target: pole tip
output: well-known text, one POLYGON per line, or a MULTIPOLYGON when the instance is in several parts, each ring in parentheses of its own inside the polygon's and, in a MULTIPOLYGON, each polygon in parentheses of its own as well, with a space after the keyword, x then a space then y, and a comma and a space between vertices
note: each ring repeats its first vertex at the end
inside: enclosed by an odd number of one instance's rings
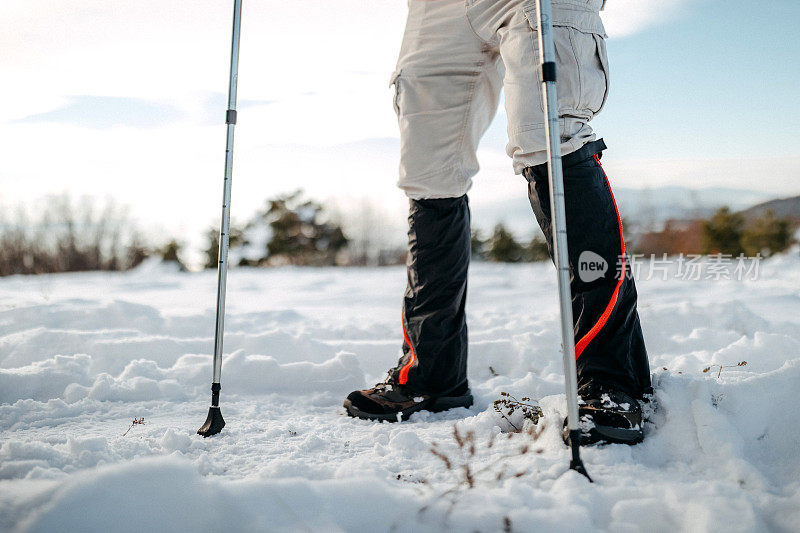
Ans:
POLYGON ((209 410, 206 421, 203 425, 196 433, 206 438, 217 434, 225 427, 225 422, 221 414, 220 408, 212 406, 209 410))
POLYGON ((586 470, 583 463, 580 459, 576 461, 570 461, 570 470, 574 470, 582 475, 591 483, 593 483, 593 481, 586 470))
POLYGON ((592 479, 589 475, 580 457, 580 452, 581 430, 569 430, 569 443, 571 448, 572 456, 570 463, 570 469, 575 471, 586 477, 589 482, 593 483, 592 479))

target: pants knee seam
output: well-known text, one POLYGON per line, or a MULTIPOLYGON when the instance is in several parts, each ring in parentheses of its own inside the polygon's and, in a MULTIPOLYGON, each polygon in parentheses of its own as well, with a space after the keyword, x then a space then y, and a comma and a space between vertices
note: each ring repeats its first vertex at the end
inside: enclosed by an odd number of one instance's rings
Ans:
POLYGON ((483 59, 476 64, 479 70, 473 73, 472 82, 471 80, 467 98, 467 105, 462 119, 462 123, 458 139, 457 151, 460 156, 463 152, 463 142, 466 130, 472 110, 472 106, 477 79, 481 75, 481 70, 484 64, 483 59))

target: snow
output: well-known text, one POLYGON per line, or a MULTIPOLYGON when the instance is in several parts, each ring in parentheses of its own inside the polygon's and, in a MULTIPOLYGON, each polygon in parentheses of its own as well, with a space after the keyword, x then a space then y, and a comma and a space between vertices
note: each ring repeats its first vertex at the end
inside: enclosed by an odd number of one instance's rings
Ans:
MULTIPOLYGON (((220 435, 204 440, 195 434, 208 409, 216 273, 182 273, 152 265, 124 274, 90 273, 0 279, 0 531, 503 531, 641 531, 797 531, 800 527, 800 410, 794 408, 800 380, 800 259, 796 250, 762 263, 757 280, 639 280, 640 310, 651 359, 656 398, 641 445, 585 448, 582 455, 595 484, 568 470, 568 451, 558 435, 565 406, 560 360, 553 265, 472 265, 468 308, 471 348, 470 375, 476 406, 437 414, 419 413, 402 423, 372 423, 345 417, 340 403, 351 390, 378 382, 399 354, 399 313, 405 275, 402 268, 362 269, 233 269, 230 274, 222 386, 222 412, 228 424, 220 435), (536 439, 526 430, 518 434, 492 407, 502 391, 538 400, 543 412, 536 439), (453 433, 456 423, 460 436, 474 435, 475 453, 459 447, 453 433), (464 466, 469 465, 474 488, 465 483, 464 466), (451 469, 430 448, 448 458, 451 469)), ((520 412, 511 421, 523 425, 520 412)))

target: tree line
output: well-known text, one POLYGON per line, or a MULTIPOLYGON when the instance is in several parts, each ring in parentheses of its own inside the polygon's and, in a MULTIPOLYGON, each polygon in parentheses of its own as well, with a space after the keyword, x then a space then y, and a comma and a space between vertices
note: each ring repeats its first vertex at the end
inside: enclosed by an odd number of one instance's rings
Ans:
MULTIPOLYGON (((149 257, 157 257, 186 269, 181 260, 182 246, 175 238, 156 246, 149 245, 128 214, 127 209, 108 200, 103 206, 91 199, 84 198, 76 201, 64 196, 47 198, 39 216, 32 217, 19 210, 15 217, 0 212, 0 275, 29 274, 101 270, 120 271, 136 267, 149 257)), ((369 235, 350 238, 340 222, 319 203, 306 197, 301 190, 269 199, 247 224, 232 226, 229 238, 231 264, 243 266, 270 266, 291 265, 314 266, 390 265, 405 263, 406 257, 405 246, 370 251, 369 235)), ((662 255, 692 254, 771 255, 785 250, 792 244, 797 222, 788 218, 778 218, 770 210, 758 217, 746 217, 727 208, 721 208, 709 218, 686 221, 667 221, 663 228, 632 237, 626 234, 628 249, 635 253, 662 255)), ((540 232, 531 239, 519 239, 501 222, 486 236, 474 229, 471 240, 472 255, 475 260, 517 263, 549 260, 548 246, 540 232)), ((219 233, 216 227, 207 230, 204 256, 204 268, 216 268, 218 263, 219 233)))
POLYGON ((662 229, 643 233, 635 242, 633 248, 635 252, 647 255, 710 254, 728 254, 734 256, 744 255, 750 257, 759 255, 766 257, 786 250, 794 243, 793 234, 799 225, 789 217, 776 217, 772 210, 767 210, 763 215, 749 218, 743 214, 731 211, 728 207, 721 207, 709 218, 684 221, 668 220, 662 229))
MULTIPOLYGON (((277 197, 268 201, 266 207, 244 226, 231 228, 229 243, 237 264, 241 266, 267 266, 290 265, 315 266, 342 266, 363 265, 364 247, 359 245, 357 254, 351 254, 351 240, 339 224, 333 222, 319 203, 305 198, 301 190, 290 194, 277 197), (247 236, 263 234, 265 229, 269 237, 265 244, 253 251, 254 240, 247 236)), ((474 259, 496 262, 526 262, 549 260, 547 245, 541 234, 526 242, 519 242, 502 223, 497 225, 489 237, 483 238, 479 231, 473 231, 471 238, 472 255, 474 259)), ((210 228, 206 233, 208 245, 204 252, 206 268, 216 268, 218 262, 219 234, 217 228, 210 228)), ((378 251, 378 266, 401 264, 407 259, 405 247, 378 251)))
POLYGON ((62 272, 127 270, 136 267, 154 251, 145 246, 145 240, 131 220, 126 209, 111 201, 101 205, 91 198, 84 198, 74 201, 66 196, 48 198, 43 201, 41 214, 33 217, 20 208, 14 214, 0 213, 0 276, 62 272))

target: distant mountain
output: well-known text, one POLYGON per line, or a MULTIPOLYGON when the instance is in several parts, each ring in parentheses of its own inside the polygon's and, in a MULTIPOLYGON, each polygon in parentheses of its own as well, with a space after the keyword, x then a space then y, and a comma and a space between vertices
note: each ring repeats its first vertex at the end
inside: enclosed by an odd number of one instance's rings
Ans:
POLYGON ((764 215, 768 210, 772 210, 776 218, 789 218, 796 222, 800 222, 800 196, 789 197, 791 198, 776 199, 760 203, 739 212, 748 219, 759 217, 764 215))
MULTIPOLYGON (((736 211, 747 209, 754 204, 767 201, 771 197, 762 191, 726 188, 713 188, 695 189, 677 186, 642 189, 618 188, 613 192, 623 218, 629 222, 641 227, 660 227, 667 219, 690 219, 707 217, 722 206, 727 206, 736 211)), ((485 232, 490 231, 496 223, 502 222, 517 235, 521 238, 527 238, 539 231, 526 197, 522 196, 497 202, 481 202, 479 197, 472 198, 473 225, 485 232)), ((795 206, 795 213, 799 212, 795 206)))
POLYGON ((747 208, 755 203, 768 200, 770 196, 760 191, 725 188, 690 189, 686 187, 671 186, 651 189, 620 189, 614 193, 624 218, 645 225, 658 226, 669 219, 683 219, 702 218, 708 216, 722 206, 726 206, 735 211, 747 208))

